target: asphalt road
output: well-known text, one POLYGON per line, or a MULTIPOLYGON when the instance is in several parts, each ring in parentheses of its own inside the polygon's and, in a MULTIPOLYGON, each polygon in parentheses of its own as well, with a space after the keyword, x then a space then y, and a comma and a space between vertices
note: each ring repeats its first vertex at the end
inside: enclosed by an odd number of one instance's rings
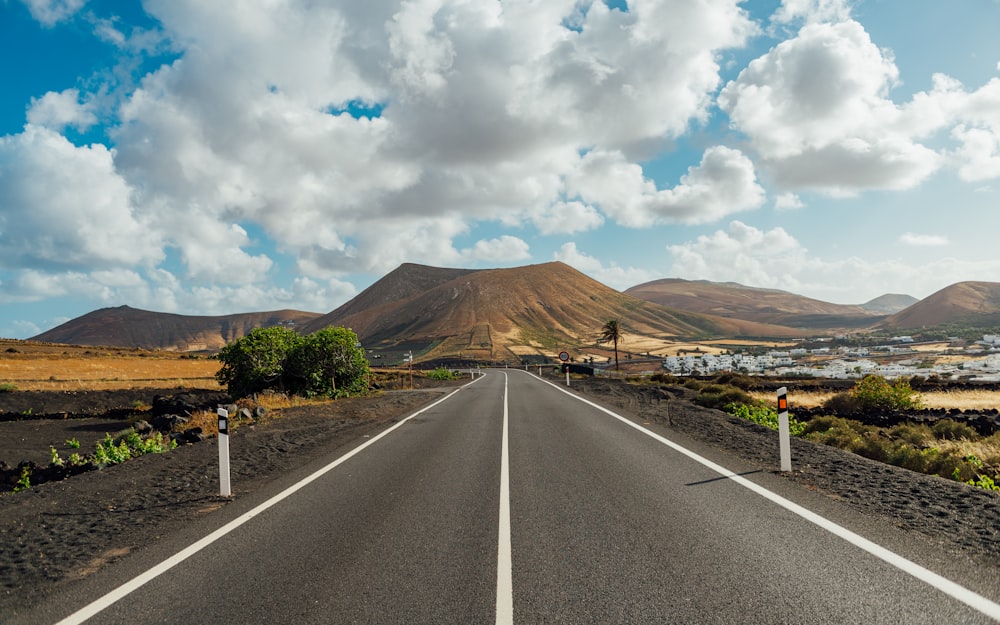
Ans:
MULTIPOLYGON (((995 583, 986 584, 988 599, 947 584, 913 563, 956 577, 940 554, 910 545, 908 559, 890 565, 893 555, 836 533, 783 499, 758 491, 779 478, 766 473, 743 476, 724 475, 639 428, 522 371, 494 371, 322 469, 294 492, 226 508, 229 524, 177 556, 166 552, 172 543, 178 552, 201 537, 181 536, 110 567, 41 611, 51 622, 116 624, 171 623, 312 624, 653 623, 992 623, 1000 610, 995 583)), ((874 540, 892 529, 873 527, 874 540)))

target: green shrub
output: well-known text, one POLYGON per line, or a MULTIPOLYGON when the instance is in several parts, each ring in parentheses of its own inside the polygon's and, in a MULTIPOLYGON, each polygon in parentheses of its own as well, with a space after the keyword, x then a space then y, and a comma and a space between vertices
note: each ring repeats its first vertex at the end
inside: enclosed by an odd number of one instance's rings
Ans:
POLYGON ((304 396, 323 395, 334 397, 361 394, 368 388, 369 367, 356 334, 349 329, 329 327, 304 337, 285 327, 277 326, 269 328, 257 328, 222 349, 217 358, 223 363, 215 377, 235 399, 268 390, 286 391, 304 396))
POLYGON ((900 378, 890 384, 883 376, 869 375, 856 382, 851 394, 859 401, 861 410, 872 411, 886 411, 918 409, 922 407, 922 401, 919 393, 913 390, 908 380, 900 378))
POLYGON ((745 390, 751 390, 758 387, 758 382, 754 377, 743 374, 731 372, 727 372, 719 375, 715 379, 715 383, 733 386, 745 390))
POLYGON ((837 414, 844 415, 854 414, 861 411, 861 402, 851 393, 845 392, 843 393, 837 393, 827 400, 823 405, 824 410, 828 410, 837 414))
POLYGON ((746 404, 753 403, 753 399, 747 392, 735 387, 724 385, 714 384, 704 385, 699 394, 695 399, 695 402, 703 406, 711 408, 723 409, 730 404, 746 404))
POLYGON ((934 423, 931 427, 934 436, 939 439, 944 440, 975 440, 978 436, 977 431, 973 428, 966 424, 946 419, 942 419, 934 423))
POLYGON ((12 392, 17 391, 17 386, 13 383, 0 383, 0 392, 6 393, 7 392, 12 392))
POLYGON ((705 384, 699 380, 690 378, 684 382, 683 386, 686 388, 697 391, 700 391, 705 384))
MULTIPOLYGON (((733 415, 765 426, 775 430, 779 429, 778 411, 774 407, 757 401, 756 403, 729 404, 725 407, 726 411, 733 415)), ((792 436, 801 436, 805 430, 805 424, 797 420, 790 413, 789 418, 789 431, 792 436)))
POLYGON ((891 428, 888 432, 890 438, 904 442, 914 446, 921 447, 926 446, 928 442, 934 440, 935 436, 930 427, 922 424, 907 424, 898 425, 891 428))
POLYGON ((439 367, 426 374, 426 377, 435 380, 454 380, 459 377, 452 371, 444 367, 439 367))
POLYGON ((995 491, 1000 491, 1000 485, 996 484, 994 480, 988 476, 980 474, 976 480, 971 479, 966 482, 967 484, 988 490, 995 491))
POLYGON ((291 329, 281 326, 275 326, 268 328, 254 328, 243 337, 227 345, 218 354, 219 360, 223 363, 216 375, 218 382, 226 386, 230 395, 236 398, 244 397, 270 389, 283 389, 285 366, 289 354, 301 341, 301 336, 291 329))

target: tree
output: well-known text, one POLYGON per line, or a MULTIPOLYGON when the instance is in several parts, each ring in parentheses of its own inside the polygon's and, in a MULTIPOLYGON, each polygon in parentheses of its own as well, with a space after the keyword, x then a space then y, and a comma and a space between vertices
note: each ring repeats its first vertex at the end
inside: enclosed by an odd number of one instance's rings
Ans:
POLYGON ((622 333, 619 321, 615 318, 606 322, 602 328, 602 333, 597 342, 604 343, 612 342, 614 346, 614 358, 616 371, 619 371, 619 364, 618 345, 622 338, 622 333))
POLYGON ((303 337, 287 327, 277 326, 269 328, 258 328, 223 348, 218 357, 223 364, 215 376, 234 398, 245 397, 269 388, 305 396, 324 395, 335 397, 363 393, 367 388, 369 369, 363 350, 355 333, 347 328, 327 328, 303 337))
POLYGON ((301 343, 288 355, 286 375, 290 391, 302 395, 327 395, 332 397, 358 394, 366 391, 369 368, 356 334, 350 329, 339 327, 328 327, 304 337, 301 343))
POLYGON ((922 407, 922 399, 919 393, 912 388, 907 380, 901 378, 890 384, 884 377, 872 374, 867 376, 856 382, 851 394, 856 398, 862 410, 869 411, 886 411, 918 409, 922 407))
POLYGON ((283 391, 283 377, 288 354, 301 342, 302 337, 292 329, 280 325, 268 328, 255 328, 238 340, 226 345, 217 356, 223 364, 216 374, 217 380, 227 387, 229 394, 234 397, 245 397, 272 387, 283 391))

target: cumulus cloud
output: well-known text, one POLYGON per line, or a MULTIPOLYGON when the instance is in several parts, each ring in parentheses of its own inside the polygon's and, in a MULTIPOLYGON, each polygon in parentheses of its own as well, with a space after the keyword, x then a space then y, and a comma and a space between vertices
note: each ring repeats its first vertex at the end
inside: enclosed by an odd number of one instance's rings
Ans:
MULTIPOLYGON (((541 234, 568 234, 598 228, 607 218, 632 226, 654 223, 705 223, 764 202, 749 159, 733 149, 715 147, 674 188, 658 191, 643 175, 636 159, 656 152, 666 141, 706 118, 719 82, 718 51, 741 46, 758 28, 735 0, 715 0, 697 4, 637 3, 626 12, 610 10, 604 3, 555 0, 544 4, 420 0, 402 3, 354 0, 333 5, 244 3, 240 9, 192 0, 152 0, 145 5, 180 58, 146 76, 118 110, 119 123, 113 133, 115 170, 133 190, 138 212, 169 248, 178 250, 189 276, 202 281, 249 280, 273 268, 273 259, 248 251, 248 242, 232 230, 233 224, 256 223, 281 251, 295 256, 302 275, 323 279, 354 271, 386 270, 408 260, 441 264, 527 255, 506 238, 458 251, 452 241, 479 221, 498 222, 510 227, 534 226, 541 234), (611 198, 598 189, 624 171, 629 173, 624 197, 611 198), (372 115, 350 114, 351 107, 371 108, 372 115)), ((118 46, 130 47, 113 21, 96 19, 95 33, 118 46)))
POLYGON ((593 206, 577 201, 558 202, 546 207, 542 207, 528 217, 542 234, 572 234, 599 228, 604 222, 604 217, 593 206))
POLYGON ((70 19, 82 9, 87 0, 20 0, 28 8, 33 18, 48 28, 60 22, 70 19))
POLYGON ((842 195, 869 189, 908 189, 917 185, 940 167, 941 159, 934 151, 914 139, 935 130, 944 120, 920 118, 915 111, 904 111, 887 97, 890 89, 899 81, 899 74, 890 52, 878 49, 860 23, 850 20, 836 23, 815 23, 804 26, 797 36, 784 42, 754 61, 720 92, 719 106, 729 114, 733 127, 746 134, 779 185, 789 189, 814 189, 842 195))
POLYGON ((4 209, 0 216, 0 267, 17 268, 115 267, 158 262, 163 258, 161 234, 151 229, 132 203, 132 187, 115 169, 112 152, 101 145, 77 147, 52 130, 29 124, 22 134, 0 138, 0 204, 4 209))
POLYGON ((489 240, 479 240, 473 247, 462 252, 463 257, 471 260, 505 264, 524 260, 530 258, 530 249, 528 244, 520 238, 505 235, 489 240))
POLYGON ((553 260, 561 261, 590 276, 599 282, 616 289, 622 290, 663 277, 653 272, 639 268, 627 267, 621 267, 614 263, 606 265, 600 260, 581 251, 573 241, 564 244, 553 255, 553 260))
POLYGON ((850 0, 783 0, 771 19, 774 23, 783 24, 803 20, 807 23, 847 21, 850 17, 852 9, 850 0))
POLYGON ((659 223, 683 223, 694 224, 711 222, 731 214, 756 208, 762 205, 765 199, 765 191, 757 182, 752 161, 739 151, 721 145, 707 149, 699 165, 691 167, 675 188, 658 190, 654 182, 644 177, 642 167, 626 160, 620 152, 591 151, 582 159, 576 175, 568 179, 567 188, 570 194, 599 206, 603 212, 619 223, 632 227, 643 227, 659 223))
POLYGON ((793 210, 802 208, 805 206, 799 196, 793 193, 786 193, 778 195, 775 199, 775 209, 780 211, 783 210, 793 210))
POLYGON ((50 91, 40 98, 32 98, 27 114, 27 120, 31 124, 48 128, 57 132, 61 132, 67 127, 72 127, 80 131, 85 131, 98 122, 92 106, 88 103, 81 103, 79 90, 74 88, 57 93, 50 91))
POLYGON ((945 246, 949 244, 947 236, 937 235, 917 234, 908 232, 901 235, 899 241, 905 245, 919 247, 936 247, 945 246))
POLYGON ((686 243, 668 246, 667 250, 672 258, 669 274, 691 279, 703 279, 722 282, 731 281, 755 287, 780 289, 826 301, 845 304, 858 304, 886 293, 899 293, 902 288, 911 289, 910 296, 924 297, 950 284, 968 280, 994 280, 1000 268, 1000 261, 965 261, 947 257, 915 263, 895 259, 872 261, 858 256, 830 259, 815 256, 783 228, 764 230, 734 220, 726 230, 719 230, 686 243), (861 289, 852 282, 863 281, 861 289))

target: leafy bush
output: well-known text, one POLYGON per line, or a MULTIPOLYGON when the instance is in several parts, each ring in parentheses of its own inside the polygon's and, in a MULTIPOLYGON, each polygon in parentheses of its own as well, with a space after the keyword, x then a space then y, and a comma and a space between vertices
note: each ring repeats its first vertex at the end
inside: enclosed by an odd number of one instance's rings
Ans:
POLYGON ((935 438, 933 431, 927 425, 919 424, 901 424, 891 428, 888 432, 888 437, 916 446, 925 446, 927 443, 935 438))
MULTIPOLYGON (((765 426, 775 430, 779 429, 778 411, 774 407, 760 402, 756 403, 730 404, 725 407, 726 411, 733 415, 765 426)), ((792 436, 801 436, 805 430, 805 424, 795 419, 793 415, 789 414, 789 431, 792 436)))
POLYGON ((96 466, 108 466, 123 463, 132 458, 151 453, 162 453, 177 447, 176 441, 165 441, 162 434, 158 432, 153 436, 143 439, 135 430, 131 430, 126 434, 115 440, 108 434, 100 441, 96 445, 92 460, 96 466))
POLYGON ((745 390, 753 390, 759 386, 758 380, 751 376, 743 374, 731 372, 727 372, 719 375, 715 379, 715 383, 733 386, 745 390))
POLYGON ((966 482, 968 484, 980 488, 993 491, 1000 491, 1000 487, 990 476, 980 475, 975 480, 971 479, 966 482))
POLYGON ((890 384, 884 377, 876 375, 868 375, 857 382, 852 391, 853 396, 858 400, 861 409, 867 411, 889 411, 918 409, 922 407, 922 401, 919 393, 913 390, 908 380, 898 379, 890 384))
POLYGON ((333 397, 361 394, 366 391, 369 368, 356 334, 347 328, 337 327, 328 327, 302 338, 289 352, 286 359, 287 391, 305 396, 322 395, 333 397))
POLYGON ((436 380, 455 380, 458 376, 452 371, 444 367, 439 367, 426 374, 426 377, 436 380))
POLYGON ((936 438, 944 440, 973 440, 977 438, 978 434, 976 430, 967 424, 957 422, 947 419, 943 419, 934 423, 931 430, 936 438))
POLYGON ((336 397, 363 393, 367 388, 369 368, 356 334, 347 328, 327 328, 304 337, 285 327, 256 328, 242 338, 226 346, 217 356, 223 364, 215 376, 234 398, 245 397, 268 389, 308 396, 321 395, 336 397))
POLYGON ((827 400, 823 405, 823 409, 839 415, 848 415, 860 412, 861 405, 858 399, 851 393, 837 393, 827 400))
POLYGON ((267 328, 255 328, 240 339, 229 344, 219 352, 218 357, 222 364, 216 375, 217 380, 227 387, 229 394, 234 397, 245 397, 270 388, 283 389, 283 377, 285 364, 289 354, 301 342, 301 336, 291 329, 281 326, 267 328))
POLYGON ((724 409, 727 405, 734 404, 748 404, 753 403, 753 399, 746 391, 732 386, 716 384, 709 384, 703 386, 700 390, 699 395, 695 398, 695 402, 706 407, 724 409))
POLYGON ((17 390, 16 384, 12 383, 0 383, 0 392, 13 392, 17 390))

